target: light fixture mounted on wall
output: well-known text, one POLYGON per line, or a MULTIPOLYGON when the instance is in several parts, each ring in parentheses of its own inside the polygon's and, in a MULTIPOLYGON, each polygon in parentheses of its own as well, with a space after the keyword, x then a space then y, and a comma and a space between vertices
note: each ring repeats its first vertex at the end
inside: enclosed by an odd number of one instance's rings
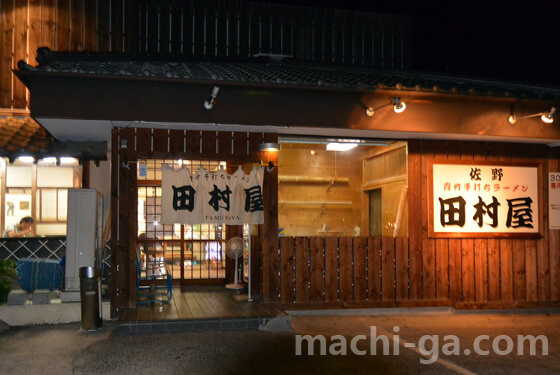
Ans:
POLYGON ((556 107, 552 107, 550 111, 548 112, 542 112, 529 115, 520 117, 517 117, 512 113, 507 119, 510 124, 515 125, 518 120, 523 119, 540 116, 542 121, 549 124, 554 122, 553 121, 553 116, 556 111, 556 107))
POLYGON ((399 98, 401 97, 392 97, 390 102, 386 104, 376 108, 366 107, 365 112, 368 117, 372 117, 375 113, 377 111, 381 109, 390 105, 393 105, 394 111, 397 113, 402 113, 406 108, 406 104, 399 98))
POLYGON ((217 98, 219 94, 220 89, 219 86, 214 86, 211 93, 210 97, 204 102, 204 106, 207 110, 211 110, 216 103, 217 102, 217 98))
POLYGON ((259 146, 259 150, 262 151, 280 151, 281 149, 281 148, 280 144, 276 143, 261 143, 259 146))

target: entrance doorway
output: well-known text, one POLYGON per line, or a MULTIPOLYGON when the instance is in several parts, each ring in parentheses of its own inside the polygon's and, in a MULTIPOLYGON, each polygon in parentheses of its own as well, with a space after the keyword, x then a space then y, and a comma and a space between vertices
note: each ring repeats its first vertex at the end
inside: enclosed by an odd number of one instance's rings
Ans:
POLYGON ((161 224, 161 176, 162 164, 169 165, 176 169, 183 168, 188 168, 191 173, 195 173, 202 166, 206 171, 213 172, 226 167, 226 162, 220 161, 177 160, 147 159, 138 161, 137 187, 138 191, 137 244, 139 249, 138 253, 144 263, 153 262, 159 265, 164 265, 163 272, 169 272, 175 284, 187 285, 192 284, 221 284, 226 282, 226 260, 225 247, 227 239, 227 229, 225 225, 217 224, 161 224))

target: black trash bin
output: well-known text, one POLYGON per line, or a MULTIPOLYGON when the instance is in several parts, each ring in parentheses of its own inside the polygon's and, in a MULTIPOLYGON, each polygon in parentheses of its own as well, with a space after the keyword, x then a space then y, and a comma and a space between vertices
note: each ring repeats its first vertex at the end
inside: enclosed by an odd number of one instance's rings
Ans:
POLYGON ((101 270, 93 267, 80 267, 79 271, 80 283, 81 311, 81 315, 82 329, 86 331, 95 330, 102 327, 102 315, 101 292, 101 270))

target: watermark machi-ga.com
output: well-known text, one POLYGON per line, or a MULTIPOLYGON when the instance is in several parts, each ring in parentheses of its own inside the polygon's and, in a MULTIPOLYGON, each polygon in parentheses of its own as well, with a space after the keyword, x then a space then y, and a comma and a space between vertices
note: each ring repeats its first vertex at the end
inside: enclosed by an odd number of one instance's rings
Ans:
POLYGON ((462 348, 460 339, 455 335, 444 335, 440 344, 440 335, 424 335, 419 338, 417 343, 404 341, 397 333, 401 330, 397 325, 393 327, 394 334, 384 332, 371 325, 369 338, 365 335, 358 335, 350 338, 342 335, 332 335, 328 341, 324 335, 295 335, 295 355, 328 355, 348 355, 349 350, 356 355, 399 355, 401 346, 415 351, 421 354, 420 363, 425 364, 435 363, 441 354, 448 356, 473 355, 487 356, 493 353, 500 356, 511 355, 548 355, 548 338, 544 335, 518 335, 514 338, 507 335, 500 335, 492 337, 488 335, 479 335, 472 341, 472 345, 462 348), (378 349, 378 344, 382 344, 382 350, 378 349), (369 350, 364 348, 369 342, 369 350), (303 351, 305 343, 307 350, 303 351), (317 354, 315 348, 319 346, 317 354))

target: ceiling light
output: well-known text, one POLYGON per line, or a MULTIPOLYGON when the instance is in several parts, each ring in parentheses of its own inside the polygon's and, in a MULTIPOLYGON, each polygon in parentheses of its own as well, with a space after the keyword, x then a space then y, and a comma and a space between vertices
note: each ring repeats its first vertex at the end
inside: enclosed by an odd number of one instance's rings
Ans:
POLYGON ((34 162, 34 158, 31 156, 22 156, 18 157, 18 160, 25 163, 30 163, 34 162))
POLYGON ((71 157, 61 157, 60 159, 60 163, 63 164, 73 164, 77 162, 77 160, 75 158, 71 157))
POLYGON ((277 151, 281 150, 281 146, 277 143, 263 143, 259 145, 259 150, 262 151, 277 151))
POLYGON ((42 162, 47 163, 56 163, 57 161, 56 157, 46 157, 42 159, 42 162))
POLYGON ((326 147, 327 152, 328 151, 346 151, 354 148, 358 146, 358 144, 356 143, 342 143, 334 142, 332 143, 328 143, 326 147))

